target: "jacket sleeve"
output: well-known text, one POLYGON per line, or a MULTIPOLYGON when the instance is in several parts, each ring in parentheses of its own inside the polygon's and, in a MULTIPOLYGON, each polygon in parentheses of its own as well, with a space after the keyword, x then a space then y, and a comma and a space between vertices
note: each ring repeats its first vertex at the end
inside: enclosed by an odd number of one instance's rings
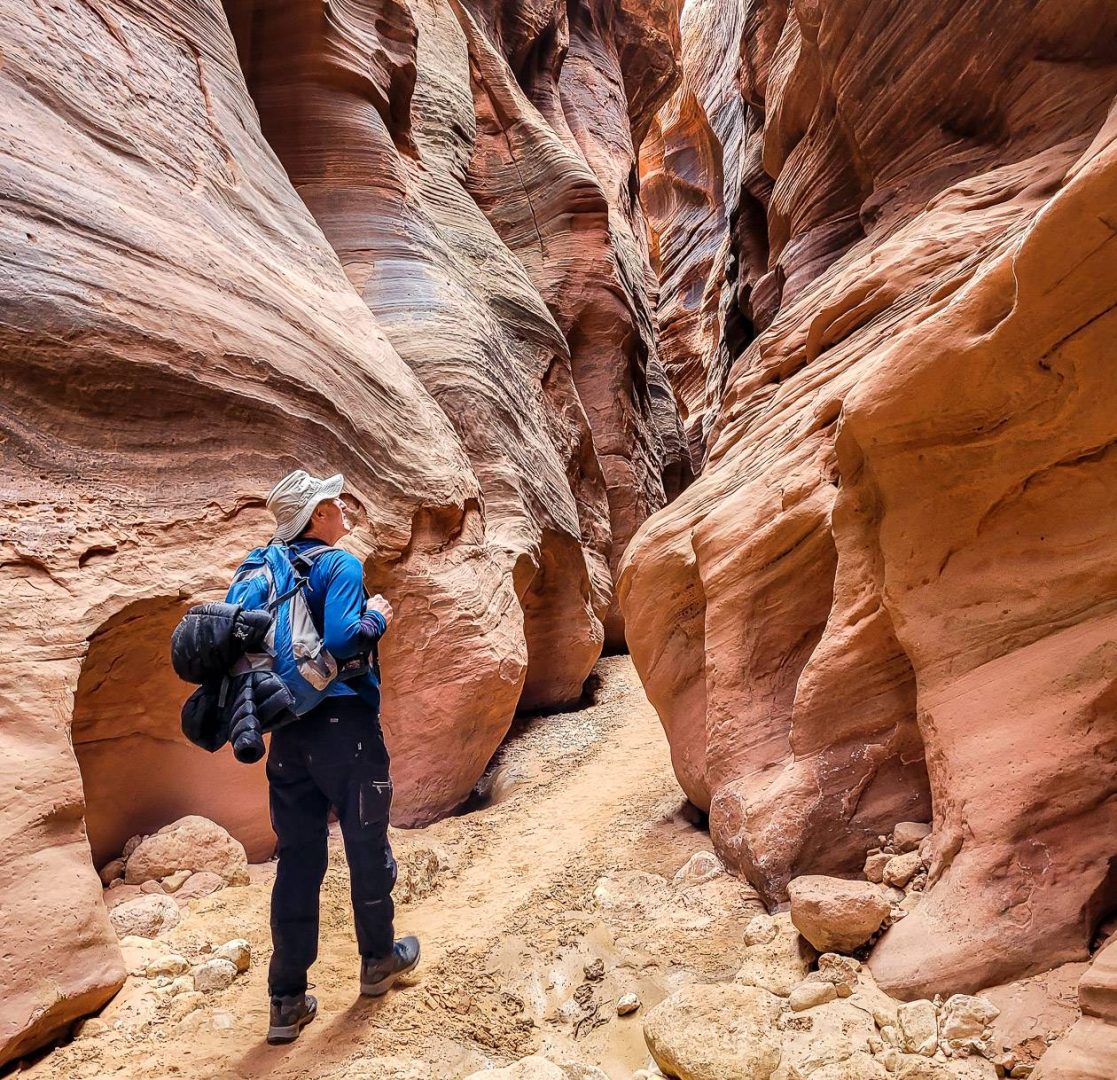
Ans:
POLYGON ((377 612, 366 612, 362 568, 358 558, 347 552, 341 552, 332 557, 328 570, 323 619, 323 642, 327 650, 337 659, 345 659, 366 651, 381 637, 386 628, 385 619, 377 612))

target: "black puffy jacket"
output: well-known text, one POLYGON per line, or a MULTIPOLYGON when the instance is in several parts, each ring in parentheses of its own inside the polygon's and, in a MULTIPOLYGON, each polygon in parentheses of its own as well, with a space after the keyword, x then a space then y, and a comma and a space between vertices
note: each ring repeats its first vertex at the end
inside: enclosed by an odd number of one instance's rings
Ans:
POLYGON ((193 606, 172 634, 172 663, 180 679, 201 684, 182 707, 181 722, 184 735, 194 744, 213 753, 231 741, 236 759, 249 764, 259 760, 265 752, 262 734, 297 718, 293 711, 294 700, 283 681, 271 670, 255 670, 239 663, 246 653, 261 653, 273 616, 268 612, 225 603, 211 603, 193 606))
POLYGON ((234 604, 215 602, 196 605, 189 610, 173 632, 171 643, 172 664, 177 675, 184 681, 201 684, 211 679, 223 677, 244 654, 262 651, 264 640, 273 620, 273 614, 263 610, 246 609, 234 604))

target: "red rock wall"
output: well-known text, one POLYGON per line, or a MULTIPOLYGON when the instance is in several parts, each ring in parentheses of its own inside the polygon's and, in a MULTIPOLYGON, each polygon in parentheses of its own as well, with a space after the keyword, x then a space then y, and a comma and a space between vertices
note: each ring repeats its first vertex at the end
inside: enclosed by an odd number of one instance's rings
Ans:
MULTIPOLYGON (((1117 14, 1110 4, 908 4, 769 1, 687 8, 702 27, 686 39, 684 84, 721 142, 729 251, 720 344, 732 360, 723 391, 701 399, 714 410, 704 474, 676 503, 644 524, 625 557, 619 589, 632 653, 668 734, 682 787, 708 810, 717 849, 774 901, 795 874, 855 872, 874 837, 900 820, 934 816, 934 857, 926 899, 876 946, 872 969, 888 990, 913 995, 968 990, 1085 955, 1097 918, 1117 901, 1110 864, 1115 851, 1117 558, 1113 535, 1117 383, 1113 352, 1117 296, 1117 149, 1111 109, 1117 89, 1117 14)), ((701 174, 694 164, 709 135, 688 98, 659 114, 667 151, 644 162, 657 191, 652 220, 701 174)), ((658 230, 659 258, 683 284, 709 290, 709 227, 658 230)), ((685 302, 667 297, 682 398, 689 403, 711 349, 687 328, 685 302)), ((696 220, 717 212, 711 195, 696 220)))
POLYGON ((184 605, 220 594, 242 552, 270 535, 263 495, 291 467, 344 472, 368 519, 352 546, 366 561, 369 583, 392 596, 398 617, 384 650, 385 713, 401 822, 420 822, 450 811, 468 794, 517 710, 576 699, 610 624, 619 636, 610 575, 628 535, 687 478, 681 428, 655 348, 648 295, 650 275, 632 169, 642 132, 675 77, 675 8, 579 8, 571 30, 563 9, 502 8, 503 31, 477 11, 438 2, 286 3, 63 0, 49 10, 9 2, 1 82, 0 435, 0 594, 10 618, 0 625, 0 765, 6 792, 0 895, 4 940, 21 942, 0 967, 0 1063, 38 1044, 111 995, 123 975, 91 862, 112 855, 124 839, 191 811, 225 823, 259 859, 271 851, 262 773, 188 747, 177 733, 177 709, 188 690, 169 674, 167 633, 184 605), (556 199, 541 220, 540 260, 502 227, 492 194, 515 183, 518 163, 492 158, 497 140, 477 71, 490 63, 539 141, 564 156, 534 180, 538 200, 556 199), (546 121, 510 73, 535 71, 561 110, 546 121), (568 62, 599 68, 605 109, 562 73, 568 62), (577 303, 567 309, 564 279, 581 282, 577 303))

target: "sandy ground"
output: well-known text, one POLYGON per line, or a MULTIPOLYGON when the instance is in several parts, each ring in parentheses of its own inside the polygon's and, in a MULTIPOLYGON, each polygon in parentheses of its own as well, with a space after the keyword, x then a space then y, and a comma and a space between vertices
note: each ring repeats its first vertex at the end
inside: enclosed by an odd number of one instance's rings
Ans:
POLYGON ((397 932, 420 935, 424 960, 412 980, 378 1001, 357 993, 358 961, 348 899, 348 879, 339 837, 331 841, 331 865, 323 892, 321 952, 311 975, 319 1002, 319 1018, 289 1047, 269 1047, 264 1040, 267 1018, 268 903, 274 864, 253 867, 253 883, 192 902, 184 922, 158 940, 193 962, 229 938, 243 937, 252 944, 253 966, 228 989, 207 995, 204 1006, 180 1018, 170 988, 135 976, 98 1019, 23 1073, 38 1080, 124 1075, 129 1077, 456 1078, 539 1051, 561 1063, 597 1064, 611 1078, 627 1078, 648 1062, 640 1018, 647 1009, 686 982, 730 979, 743 955, 741 926, 760 907, 749 887, 723 873, 707 880, 673 882, 677 870, 710 845, 675 783, 665 738, 627 657, 602 660, 596 704, 583 710, 524 721, 507 741, 489 778, 493 800, 483 808, 425 829, 392 834, 401 868, 397 932), (615 1001, 627 992, 637 992, 644 1006, 633 1017, 617 1017, 615 1001), (603 961, 604 976, 592 977, 595 960, 603 961))

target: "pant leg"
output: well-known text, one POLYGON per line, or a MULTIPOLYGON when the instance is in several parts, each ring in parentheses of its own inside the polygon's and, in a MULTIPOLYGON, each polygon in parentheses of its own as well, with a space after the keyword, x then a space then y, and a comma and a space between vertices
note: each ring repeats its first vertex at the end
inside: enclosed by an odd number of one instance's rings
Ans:
POLYGON ((269 991, 272 996, 287 996, 307 990, 307 972, 317 957, 319 926, 319 895, 327 864, 327 832, 329 800, 312 779, 306 763, 300 722, 273 732, 267 765, 271 819, 277 838, 278 865, 272 893, 271 922, 273 952, 269 969, 269 991))
POLYGON ((352 901, 359 952, 364 958, 378 959, 390 954, 394 943, 394 906, 391 896, 397 871, 387 834, 391 792, 388 757, 376 716, 359 697, 332 699, 331 717, 316 734, 310 767, 313 777, 337 810, 350 872, 352 901))

